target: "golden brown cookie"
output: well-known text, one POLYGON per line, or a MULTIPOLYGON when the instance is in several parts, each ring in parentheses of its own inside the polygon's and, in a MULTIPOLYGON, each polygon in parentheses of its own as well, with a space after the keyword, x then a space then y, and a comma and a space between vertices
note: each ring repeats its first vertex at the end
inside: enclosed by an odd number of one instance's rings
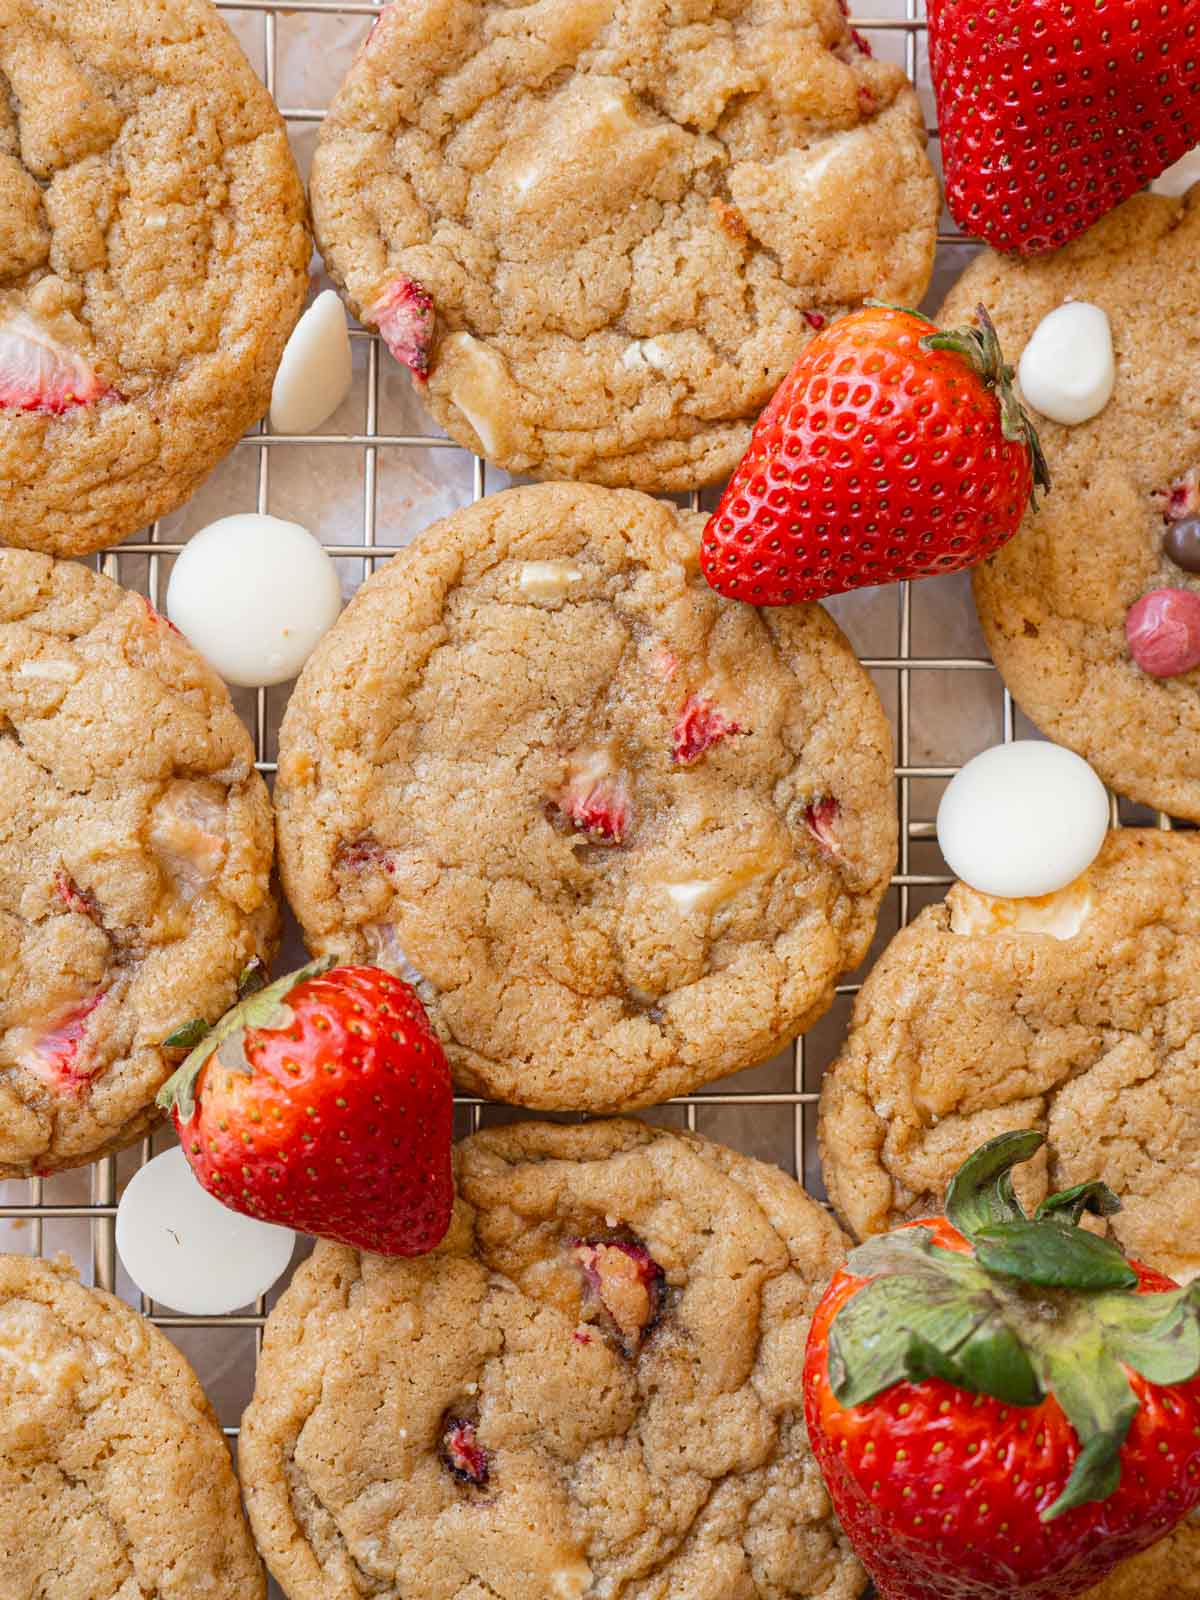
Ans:
POLYGON ((254 769, 252 743, 217 675, 144 599, 83 568, 32 553, 0 549, 0 1178, 76 1166, 140 1138, 155 1122, 154 1095, 173 1068, 159 1041, 197 1015, 215 1020, 236 996, 237 976, 252 957, 270 955, 278 919, 269 884, 272 856, 271 811, 264 784, 254 769))
POLYGON ((525 1600, 594 1600, 614 1594, 714 1600, 855 1600, 866 1580, 835 1523, 804 1430, 801 1387, 807 1322, 844 1249, 834 1222, 784 1173, 696 1137, 619 1121, 578 1127, 527 1124, 479 1134, 457 1147, 458 1204, 447 1241, 423 1260, 389 1260, 322 1243, 269 1318, 255 1392, 239 1441, 240 1470, 256 1540, 290 1600, 350 1600, 377 1590, 420 1600, 494 1596, 525 1600))
POLYGON ((310 250, 304 197, 282 120, 225 23, 207 0, 71 0, 4 0, 0 8, 0 416, 0 542, 61 555, 81 554, 115 542, 179 505, 266 407, 278 359, 304 299, 310 250))
POLYGON ((358 56, 322 127, 312 177, 314 220, 327 265, 358 313, 414 372, 421 398, 454 439, 511 471, 646 489, 684 489, 726 476, 748 443, 751 424, 816 328, 870 296, 916 305, 931 277, 939 201, 916 94, 899 66, 873 60, 836 0, 704 0, 673 8, 631 0, 545 0, 519 7, 502 0, 419 0, 389 5, 358 56))
POLYGON ((613 1110, 648 1104, 767 1058, 826 1010, 839 976, 863 959, 894 861, 896 836, 889 727, 872 685, 836 626, 818 606, 761 611, 717 597, 697 572, 702 517, 631 492, 559 484, 492 495, 433 527, 365 585, 307 664, 283 721, 277 801, 284 884, 314 952, 378 961, 414 981, 443 1040, 460 1086, 538 1108, 613 1110))
POLYGON ((264 1576, 244 1519, 228 1449, 198 1381, 182 1354, 148 1322, 111 1295, 82 1287, 69 1267, 21 1256, 0 1255, 0 1590, 8 1600, 137 1600, 143 1596, 166 1600, 261 1600, 267 1591, 264 1576))
POLYGON ((1079 1600, 1200 1600, 1200 1521, 1193 1517, 1144 1553, 1122 1564, 1102 1583, 1082 1596, 1079 1600))
POLYGON ((1143 593, 1165 587, 1200 591, 1200 574, 1186 572, 1163 552, 1171 497, 1200 469, 1200 414, 1195 377, 1200 331, 1200 301, 1194 291, 1195 263, 1200 250, 1200 190, 1184 201, 1146 195, 1133 199, 1064 250, 1033 261, 984 253, 968 269, 942 309, 940 320, 958 323, 981 301, 994 316, 1007 356, 1015 363, 1043 317, 1069 298, 1097 304, 1112 324, 1117 370, 1115 394, 1099 416, 1073 427, 1036 419, 1053 477, 1053 489, 1008 545, 974 572, 975 599, 993 657, 1022 708, 1045 733, 1086 757, 1117 792, 1183 817, 1200 821, 1200 668, 1166 680, 1149 676, 1132 660, 1125 634, 1126 614, 1143 593))
POLYGON ((941 1209, 947 1183, 969 1152, 999 1132, 1036 1126, 1048 1135, 1046 1151, 1015 1174, 1027 1204, 1072 1184, 1103 1178, 1124 1201, 1109 1226, 1128 1253, 1184 1282, 1200 1274, 1200 989, 1200 836, 1130 829, 1112 832, 1084 880, 1043 902, 990 901, 959 884, 897 936, 862 986, 843 1053, 824 1077, 819 1130, 824 1177, 837 1210, 859 1238, 941 1209))

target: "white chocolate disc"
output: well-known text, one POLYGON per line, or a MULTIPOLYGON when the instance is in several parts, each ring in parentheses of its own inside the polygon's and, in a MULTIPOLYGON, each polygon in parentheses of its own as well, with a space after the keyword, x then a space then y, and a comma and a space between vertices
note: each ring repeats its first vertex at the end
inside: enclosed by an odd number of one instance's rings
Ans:
POLYGON ((228 682, 241 686, 270 686, 295 677, 319 640, 337 618, 341 605, 340 583, 333 562, 315 538, 301 525, 258 513, 244 513, 217 520, 192 537, 176 561, 168 584, 167 616, 228 682))
POLYGON ((1112 397, 1116 378, 1111 326, 1104 309, 1086 302, 1068 302, 1045 316, 1020 356, 1019 377, 1025 401, 1042 415, 1057 423, 1076 425, 1101 413, 1112 397))
POLYGON ((185 1315, 223 1315, 253 1303, 275 1283, 289 1265, 296 1239, 292 1230, 268 1224, 228 1209, 204 1190, 194 1176, 182 1148, 174 1147, 152 1160, 135 1174, 121 1197, 116 1218, 116 1246, 124 1266, 139 1289, 155 1301, 185 1315))
POLYGON ((1200 146, 1193 149, 1153 180, 1150 186, 1152 192, 1171 197, 1180 197, 1186 194, 1196 183, 1200 182, 1200 146))
POLYGON ((337 293, 326 289, 301 316, 286 344, 273 384, 270 408, 271 428, 280 433, 306 434, 314 431, 339 407, 352 386, 352 355, 345 310, 337 293))
POLYGON ((1103 784, 1087 763, 1068 749, 1043 741, 1020 741, 991 748, 967 763, 946 788, 937 815, 937 836, 945 861, 959 879, 985 895, 1012 898, 1049 895, 1075 882, 1096 858, 1109 826, 1109 801, 1103 784))

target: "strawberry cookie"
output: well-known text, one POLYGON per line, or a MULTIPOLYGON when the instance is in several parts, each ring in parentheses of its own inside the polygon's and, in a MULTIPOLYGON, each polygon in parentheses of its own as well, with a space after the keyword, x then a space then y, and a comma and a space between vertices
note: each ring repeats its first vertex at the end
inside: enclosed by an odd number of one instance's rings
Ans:
POLYGON ((866 1580, 836 1524, 808 1445, 802 1415, 803 1356, 811 1313, 844 1252, 838 1228, 789 1176, 705 1140, 622 1121, 574 1127, 527 1124, 475 1135, 456 1150, 458 1198, 450 1234, 436 1253, 414 1261, 389 1260, 321 1243, 269 1318, 253 1401, 243 1420, 238 1462, 258 1546, 290 1600, 344 1600, 375 1591, 420 1600, 493 1596, 507 1600, 599 1600, 599 1596, 686 1596, 688 1600, 857 1600, 866 1580))
POLYGON ((835 0, 697 0, 685 6, 649 6, 630 0, 543 0, 533 8, 495 0, 419 0, 389 5, 368 38, 323 124, 311 178, 315 225, 326 261, 359 317, 379 331, 437 421, 461 444, 514 472, 647 489, 683 490, 728 475, 747 444, 752 422, 815 329, 869 297, 918 304, 932 272, 939 199, 916 94, 900 67, 876 60, 835 0))
POLYGON ((862 961, 896 856, 890 730, 875 691, 837 627, 818 606, 763 611, 716 596, 698 572, 701 517, 629 491, 551 484, 494 495, 436 525, 366 584, 308 662, 283 721, 277 796, 283 881, 314 953, 385 965, 417 985, 461 1087, 533 1107, 608 1110, 651 1104, 767 1058, 826 1011, 839 976, 862 961))
POLYGON ((948 1182, 967 1155, 988 1138, 1011 1129, 1038 1128, 1047 1135, 1046 1151, 1015 1173, 1022 1200, 1032 1206, 1051 1190, 1099 1179, 1120 1192, 1124 1208, 1107 1223, 1128 1253, 1184 1283, 1200 1275, 1200 1018, 1194 977, 1200 960, 1200 836, 1131 829, 1112 832, 1092 865, 1072 886, 1035 899, 998 899, 958 884, 893 940, 857 999, 846 1047, 824 1079, 819 1130, 824 1176, 837 1211, 860 1239, 937 1210, 948 1182))
POLYGON ((81 1286, 69 1267, 16 1255, 1 1255, 0 1264, 0 1539, 5 1600, 136 1600, 140 1597, 264 1600, 267 1585, 246 1524, 228 1450, 199 1382, 181 1352, 146 1320, 111 1295, 81 1286))
POLYGON ((181 503, 267 406, 276 366, 305 296, 310 247, 301 185, 276 108, 224 22, 205 0, 80 0, 64 7, 45 0, 10 0, 0 35, 0 389, 0 541, 57 555, 81 554, 118 541, 181 503))
POLYGON ((0 1178, 80 1165, 142 1136, 156 1119, 154 1096, 181 1056, 164 1054, 159 1042, 195 1015, 215 1017, 235 998, 239 972, 255 957, 270 954, 277 919, 269 885, 272 856, 271 813, 265 787, 254 769, 252 742, 211 669, 146 601, 79 566, 12 550, 0 552, 0 1178))
POLYGON ((1191 290, 1200 240, 1200 195, 1185 200, 1139 195, 1055 256, 1028 262, 986 253, 970 267, 939 314, 942 322, 959 320, 980 302, 988 305, 1010 359, 1020 362, 1020 383, 1043 443, 1054 486, 1009 543, 975 571, 974 593, 989 646, 1002 675, 1025 711, 1044 732, 1084 756, 1115 791, 1178 816, 1200 821, 1200 409, 1195 390, 1195 349, 1200 340, 1200 304, 1191 290))

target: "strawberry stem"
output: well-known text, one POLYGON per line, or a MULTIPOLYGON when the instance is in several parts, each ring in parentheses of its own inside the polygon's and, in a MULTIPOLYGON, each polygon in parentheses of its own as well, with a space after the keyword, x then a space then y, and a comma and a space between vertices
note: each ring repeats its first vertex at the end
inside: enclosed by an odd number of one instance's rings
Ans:
POLYGON ((192 1045, 188 1056, 157 1093, 156 1102, 160 1108, 174 1113, 179 1123, 188 1123, 195 1113, 195 1086, 198 1076, 214 1054, 219 1053, 222 1066, 249 1075, 252 1069, 243 1049, 247 1027, 279 1029, 289 1026, 294 1016, 285 1002, 287 995, 300 984, 329 970, 335 963, 335 956, 324 956, 266 986, 253 989, 211 1027, 197 1019, 169 1035, 163 1045, 178 1047, 192 1045))
POLYGON ((960 356, 995 395, 1000 409, 1003 435, 1010 442, 1023 444, 1029 453, 1033 474, 1030 503, 1037 510, 1037 489, 1049 491, 1052 485, 1048 464, 1032 419, 1018 398, 1014 387, 1015 369, 1005 362, 996 328, 985 306, 977 306, 975 326, 932 332, 920 341, 922 349, 946 351, 960 356))

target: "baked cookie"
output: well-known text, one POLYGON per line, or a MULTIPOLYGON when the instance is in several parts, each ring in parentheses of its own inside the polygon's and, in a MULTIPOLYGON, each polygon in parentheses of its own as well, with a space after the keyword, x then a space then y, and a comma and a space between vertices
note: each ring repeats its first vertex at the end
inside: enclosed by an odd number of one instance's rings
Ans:
POLYGON ((804 1432, 801 1383, 808 1320, 844 1249, 837 1226, 787 1175, 700 1138, 621 1121, 577 1127, 525 1124, 473 1136, 456 1150, 459 1201, 447 1241, 426 1258, 389 1260, 322 1243, 269 1317, 253 1400, 243 1421, 238 1464, 259 1549, 290 1600, 356 1600, 361 1593, 401 1593, 408 1599, 586 1600, 616 1593, 635 1600, 855 1600, 866 1580, 835 1522, 804 1432))
POLYGON ((1115 791, 1179 816, 1200 819, 1200 669, 1167 680, 1151 677, 1134 663, 1124 629, 1129 609, 1146 592, 1164 587, 1200 592, 1200 537, 1190 572, 1166 555, 1163 544, 1181 492, 1200 507, 1200 403, 1195 384, 1195 349, 1200 340, 1200 303, 1193 291, 1195 261, 1200 253, 1200 190, 1187 200, 1139 195, 1056 255, 1026 261, 984 253, 966 272, 939 315, 952 323, 983 301, 994 318, 1007 354, 1015 361, 1042 319, 1068 298, 1095 303, 1111 320, 1117 367, 1115 393, 1098 417, 1069 427, 1037 419, 1054 486, 1008 545, 974 572, 974 593, 989 646, 1002 675, 1024 710, 1045 733, 1086 757, 1115 791))
POLYGON ((507 491, 439 522, 363 587, 305 667, 282 724, 277 798, 283 882, 313 951, 385 964, 417 984, 462 1087, 531 1107, 612 1110, 650 1104, 769 1057, 828 1008, 838 977, 864 957, 894 861, 896 836, 889 728, 873 687, 832 620, 817 606, 762 611, 717 597, 697 572, 702 518, 632 492, 561 484, 507 491))
POLYGON ((148 1322, 113 1296, 81 1286, 70 1267, 22 1256, 0 1255, 0 1542, 5 1600, 131 1600, 150 1595, 166 1600, 260 1600, 266 1593, 264 1575, 245 1522, 228 1450, 200 1384, 182 1354, 148 1322))
POLYGON ((251 958, 271 954, 277 918, 269 883, 272 858, 271 811, 264 784, 254 769, 252 743, 217 675, 146 601, 82 567, 26 552, 0 550, 0 1178, 79 1165, 141 1137, 157 1120, 153 1097, 173 1068, 158 1043, 192 1017, 217 1018, 236 996, 237 976, 251 958))
POLYGON ((179 505, 267 406, 275 369, 306 292, 310 250, 304 197, 281 118, 225 23, 207 0, 71 0, 5 0, 0 10, 0 424, 0 542, 61 555, 81 554, 115 542, 179 505))
POLYGON ((1016 1183, 1028 1204, 1075 1183, 1101 1177, 1122 1196, 1124 1208, 1109 1224, 1128 1253, 1184 1282, 1200 1273, 1200 1067, 1200 836, 1127 829, 1110 834, 1094 864, 1074 886, 1039 900, 997 902, 957 883, 943 903, 928 908, 892 942, 858 995, 846 1048, 824 1078, 819 1128, 823 1169, 831 1200, 859 1238, 940 1210, 948 1181, 970 1152, 999 1132, 1033 1126, 1046 1131, 1049 1151, 1018 1169, 1016 1183))
POLYGON ((900 67, 875 61, 836 0, 695 0, 686 6, 648 6, 640 0, 418 0, 389 5, 358 56, 322 127, 310 182, 315 224, 327 265, 357 313, 413 372, 419 394, 453 439, 513 472, 648 489, 685 489, 727 476, 746 447, 753 421, 816 328, 869 297, 918 304, 931 275, 940 202, 916 95, 900 67))
POLYGON ((1080 1600, 1200 1600, 1200 1521, 1193 1517, 1144 1553, 1122 1564, 1102 1583, 1086 1593, 1080 1600))

